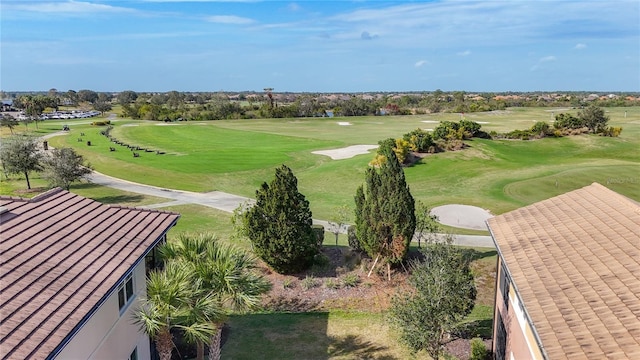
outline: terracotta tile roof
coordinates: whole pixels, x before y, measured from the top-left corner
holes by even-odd
[[[550,359],[640,359],[640,207],[637,203],[598,184],[588,186],[487,220],[493,237],[512,277],[513,282],[536,329],[543,346]]]
[[[117,285],[129,271],[179,218],[179,214],[160,211],[104,205],[97,202],[60,189],[55,189],[30,199],[15,198],[0,196],[0,354],[5,359],[46,359],[74,330]]]

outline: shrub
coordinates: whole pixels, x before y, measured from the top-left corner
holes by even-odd
[[[456,133],[459,127],[458,123],[453,122],[449,121],[442,121],[434,130],[432,135],[434,139],[446,139],[449,134],[452,131]]]
[[[604,128],[600,134],[600,135],[605,136],[614,137],[618,137],[620,134],[622,130],[622,127],[606,127],[605,130]]]
[[[550,128],[549,124],[543,121],[538,121],[540,122],[537,122],[532,126],[530,130],[533,135],[537,135],[544,136],[549,134],[549,130]]]
[[[108,125],[110,124],[110,120],[105,120],[103,121],[95,121],[91,123],[91,125],[96,126],[103,126]]]
[[[305,291],[315,287],[318,285],[317,280],[312,276],[306,276],[301,282],[301,286]]]
[[[481,128],[481,125],[476,122],[469,120],[465,119],[461,119],[459,123],[459,128],[464,128],[467,133],[468,131],[469,137],[476,137]]]
[[[489,358],[489,353],[484,342],[479,338],[474,338],[473,340],[472,338],[470,345],[471,345],[471,349],[470,360],[485,360]]]
[[[350,273],[352,274],[347,274],[341,278],[343,286],[348,287],[355,287],[359,284],[360,280],[359,276],[356,274]]]
[[[295,287],[295,283],[293,279],[291,278],[285,278],[283,281],[283,288],[286,289],[290,289]]]
[[[290,168],[283,165],[276,169],[275,179],[269,184],[265,182],[256,192],[256,204],[242,214],[242,220],[246,231],[245,235],[251,240],[255,254],[267,263],[271,268],[280,273],[287,274],[296,273],[308,268],[313,262],[315,256],[318,252],[318,235],[312,227],[312,214],[305,196],[298,191],[297,180]]]
[[[335,290],[336,289],[340,288],[340,283],[337,281],[331,278],[330,278],[326,280],[324,284],[326,288]]]
[[[356,251],[362,251],[362,247],[361,247],[358,239],[356,233],[356,226],[354,225],[350,225],[347,229],[347,234],[349,247],[353,250]]]

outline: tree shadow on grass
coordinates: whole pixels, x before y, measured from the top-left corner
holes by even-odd
[[[493,334],[493,319],[481,319],[468,322],[462,324],[452,333],[453,337],[457,338],[470,339],[474,338],[479,337],[483,339],[490,339]]]
[[[330,343],[328,349],[328,353],[329,357],[345,357],[363,359],[393,360],[397,358],[389,355],[378,355],[379,352],[387,350],[387,347],[374,344],[369,341],[363,340],[360,336],[349,334],[349,335],[338,337],[330,337]]]
[[[485,258],[495,256],[497,255],[497,250],[483,251],[479,251],[475,249],[471,249],[465,248],[462,250],[465,256],[467,256],[473,261],[479,260]]]
[[[115,204],[130,203],[134,203],[142,201],[144,197],[141,195],[117,195],[113,196],[109,196],[99,197],[94,198],[94,200],[104,204]]]

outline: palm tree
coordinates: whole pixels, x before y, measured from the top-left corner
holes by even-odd
[[[182,235],[174,242],[168,243],[160,249],[163,258],[167,260],[182,261],[189,264],[195,274],[200,286],[210,292],[225,311],[214,317],[210,317],[212,326],[216,329],[215,334],[205,341],[209,344],[209,360],[215,360],[220,358],[220,345],[222,329],[227,314],[233,311],[242,312],[256,308],[260,303],[260,296],[270,289],[271,283],[255,271],[257,267],[257,261],[255,257],[238,248],[220,242],[215,235],[205,233],[194,236]],[[202,360],[204,356],[204,341],[197,341],[198,347],[198,360]]]
[[[217,299],[211,292],[206,292],[194,278],[192,268],[183,263],[172,261],[166,263],[163,270],[150,272],[147,282],[147,298],[141,300],[140,306],[134,315],[134,320],[155,342],[161,360],[170,360],[174,345],[171,331],[175,329],[182,330],[189,341],[206,341],[218,331],[211,324],[211,319],[219,317],[222,312]]]

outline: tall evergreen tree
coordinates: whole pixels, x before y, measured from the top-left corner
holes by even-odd
[[[312,228],[312,214],[305,196],[298,191],[296,178],[290,168],[283,165],[275,170],[275,178],[270,184],[264,183],[256,192],[256,204],[244,213],[246,234],[253,243],[254,252],[270,266],[279,273],[293,273],[301,271],[310,266],[319,249],[317,238]]]
[[[415,201],[406,182],[403,170],[392,148],[393,141],[386,140],[380,143],[381,147],[379,153],[385,156],[386,160],[380,164],[379,169],[369,168],[366,173],[366,187],[360,186],[357,190],[355,198],[356,208],[356,230],[358,239],[363,249],[372,257],[385,259],[388,263],[396,263],[402,261],[406,254],[416,226],[415,207]]]

